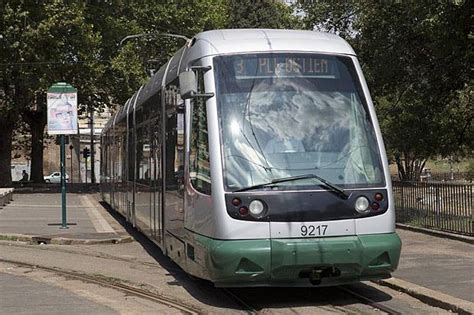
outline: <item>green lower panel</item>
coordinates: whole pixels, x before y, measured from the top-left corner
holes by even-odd
[[[197,240],[207,249],[205,266],[209,273],[209,279],[216,283],[245,283],[249,285],[256,283],[268,282],[270,279],[269,271],[271,267],[271,249],[269,240],[252,240],[222,241],[201,237]]]
[[[226,241],[210,239],[200,236],[197,240],[205,251],[205,263],[208,274],[208,278],[218,286],[291,286],[332,285],[364,280],[388,277],[390,273],[397,268],[400,255],[401,241],[396,233],[388,234],[366,235],[323,238],[247,240]]]

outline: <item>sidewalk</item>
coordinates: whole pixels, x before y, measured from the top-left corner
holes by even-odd
[[[118,243],[132,240],[125,230],[99,203],[96,194],[80,194],[68,193],[66,198],[67,204],[67,217],[68,229],[61,229],[62,216],[61,193],[32,193],[30,194],[14,194],[13,201],[0,210],[0,239],[30,241],[36,243],[75,244],[112,243]]]
[[[397,229],[398,234],[402,240],[402,251],[398,269],[392,274],[393,278],[381,281],[381,283],[415,296],[432,304],[461,313],[474,313],[474,244],[402,229]]]

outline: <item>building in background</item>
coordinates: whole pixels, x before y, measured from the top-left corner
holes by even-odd
[[[86,117],[81,117],[79,120],[79,137],[73,138],[72,144],[74,148],[73,149],[75,155],[73,159],[79,159],[79,168],[75,170],[77,173],[73,175],[81,181],[78,182],[84,182],[91,183],[91,168],[94,167],[95,182],[98,183],[100,179],[100,135],[103,128],[111,116],[111,111],[107,108],[102,112],[94,111],[93,124],[93,128],[92,128],[94,136],[94,161],[91,161],[92,154],[87,160],[83,157],[84,148],[91,150],[91,122],[90,115]],[[74,162],[73,167],[74,169]]]

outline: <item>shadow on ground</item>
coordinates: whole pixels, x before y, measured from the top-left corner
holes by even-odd
[[[142,233],[133,227],[122,215],[115,211],[105,202],[101,201],[101,205],[106,209],[145,250],[160,266],[168,271],[176,280],[167,284],[170,285],[178,285],[187,290],[189,294],[202,303],[214,307],[221,307],[239,310],[245,310],[245,308],[231,296],[234,295],[258,311],[262,309],[269,308],[275,309],[311,306],[346,306],[360,302],[357,298],[347,293],[339,287],[309,288],[273,288],[269,287],[247,288],[236,288],[229,290],[217,288],[209,281],[196,278],[187,274],[176,264],[168,257],[164,255],[159,247]],[[393,299],[390,295],[362,283],[356,283],[356,284],[345,287],[371,299],[375,302],[383,302]],[[230,291],[232,295],[228,293]]]

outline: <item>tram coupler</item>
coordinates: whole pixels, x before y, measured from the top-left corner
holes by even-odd
[[[339,269],[335,267],[319,267],[317,268],[313,268],[309,274],[309,279],[311,284],[314,285],[320,285],[321,283],[322,278],[324,278],[335,277],[340,276],[341,273]]]

